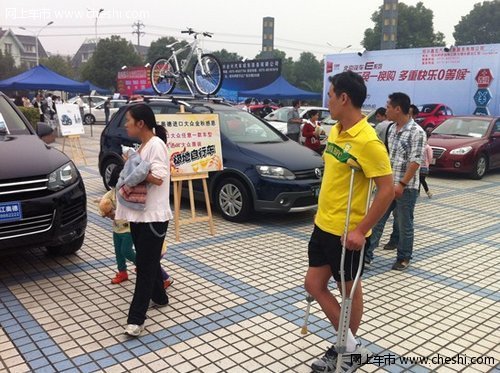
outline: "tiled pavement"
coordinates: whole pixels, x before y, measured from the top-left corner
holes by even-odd
[[[181,228],[182,243],[174,243],[171,224],[168,257],[164,263],[176,281],[169,291],[170,305],[164,309],[150,311],[146,326],[147,332],[140,339],[128,340],[122,333],[134,285],[134,276],[122,285],[110,285],[110,279],[115,269],[110,223],[96,214],[96,205],[91,201],[105,192],[96,167],[100,127],[94,126],[94,137],[84,136],[82,143],[89,163],[87,167],[79,166],[85,180],[89,198],[89,221],[84,247],[76,255],[63,258],[51,258],[39,250],[0,257],[0,371],[19,372],[29,371],[184,372],[309,372],[308,364],[327,347],[332,333],[319,307],[314,303],[307,336],[299,334],[305,308],[305,296],[302,284],[307,265],[307,242],[312,229],[313,213],[306,213],[282,216],[258,215],[248,224],[232,224],[216,216],[217,235],[213,238],[204,224]],[[495,172],[478,182],[458,177],[431,177],[428,182],[436,196],[431,200],[422,197],[416,207],[416,244],[412,266],[404,273],[390,271],[395,254],[377,249],[375,262],[364,278],[365,302],[364,322],[358,334],[370,349],[383,357],[374,364],[364,366],[360,371],[473,372],[500,371],[500,258],[500,172]],[[405,363],[398,357],[419,357],[434,357],[434,362]],[[454,357],[462,355],[462,364],[445,363],[437,357]],[[471,364],[470,358],[495,359],[481,364]]]

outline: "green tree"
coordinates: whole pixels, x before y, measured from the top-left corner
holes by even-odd
[[[88,80],[94,84],[103,88],[114,88],[116,85],[116,79],[117,73],[124,65],[129,66],[143,65],[142,58],[136,52],[131,43],[117,35],[113,35],[111,38],[101,39],[98,44],[96,51],[87,63],[83,67],[81,71],[81,76],[83,80]]]
[[[433,11],[425,7],[422,2],[418,2],[415,6],[410,6],[400,2],[398,6],[397,41],[396,49],[438,46],[444,46],[444,34],[440,32],[434,32],[433,19]],[[361,44],[368,50],[379,50],[381,42],[383,20],[382,6],[374,13],[371,18],[376,25],[372,28],[365,29],[364,38]]]
[[[468,45],[477,44],[500,43],[500,29],[499,25],[500,19],[500,1],[494,0],[475,4],[473,9],[467,15],[462,17],[458,24],[455,26],[455,30],[453,36],[457,45]]]
[[[77,75],[71,64],[71,61],[69,57],[65,57],[60,55],[53,55],[47,58],[42,58],[39,63],[58,73],[68,78],[75,79]]]
[[[298,61],[294,62],[293,69],[295,80],[293,83],[300,88],[311,91],[319,92],[322,90],[323,80],[323,70],[322,65],[311,52],[303,52],[300,56]]]
[[[0,51],[0,80],[6,79],[16,75],[21,72],[20,69],[16,68],[14,59],[10,53],[3,54],[1,48]]]
[[[270,52],[266,51],[267,52],[261,51],[254,59],[280,59],[282,63],[282,76],[286,79],[293,84],[295,82],[294,69],[294,62],[292,57],[286,57],[286,52],[282,51],[278,49],[274,49],[274,50]]]
[[[243,57],[236,53],[227,51],[226,49],[223,49],[219,51],[210,52],[221,62],[242,61]]]
[[[168,48],[165,46],[178,42],[180,43],[176,45],[175,44],[174,49],[179,49],[184,47],[189,43],[183,40],[181,41],[173,37],[167,36],[169,37],[162,37],[151,43],[148,51],[147,60],[148,63],[152,64],[159,58],[166,58],[170,57],[172,53],[170,48]],[[189,52],[188,50],[182,53],[178,56],[179,60],[186,58],[186,57]]]

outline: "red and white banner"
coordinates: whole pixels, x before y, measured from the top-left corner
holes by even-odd
[[[409,95],[413,103],[418,105],[428,103],[443,103],[451,107],[456,115],[466,115],[474,113],[476,106],[474,98],[480,84],[482,88],[488,89],[491,97],[487,105],[489,114],[500,115],[500,99],[499,95],[500,83],[500,44],[461,46],[452,47],[448,52],[442,47],[372,51],[365,52],[360,56],[354,53],[329,55],[325,56],[324,92],[323,101],[327,105],[327,93],[329,86],[328,77],[347,70],[351,70],[360,74],[365,80],[368,90],[368,96],[363,108],[372,109],[386,105],[388,95],[394,92],[403,92]]]

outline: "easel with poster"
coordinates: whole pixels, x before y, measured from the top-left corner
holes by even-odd
[[[57,115],[60,127],[60,132],[63,137],[63,142],[62,151],[64,152],[66,144],[66,140],[68,140],[71,153],[71,158],[75,163],[80,160],[82,160],[86,166],[87,162],[80,141],[80,135],[84,133],[82,118],[78,106],[73,104],[56,104]]]
[[[223,169],[222,158],[222,150],[220,136],[219,118],[217,114],[193,114],[184,112],[183,105],[179,114],[156,115],[157,123],[165,127],[167,134],[167,144],[170,154],[170,168],[174,191],[174,205],[175,235],[176,241],[180,241],[180,226],[203,222],[208,222],[210,234],[215,236],[215,229],[207,185],[208,173],[212,171],[219,171]],[[201,180],[207,212],[207,216],[197,216],[196,211],[194,197],[193,180]],[[183,181],[187,181],[189,194],[191,217],[187,219],[180,219],[180,213]]]

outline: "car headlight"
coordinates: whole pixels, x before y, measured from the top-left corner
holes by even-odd
[[[467,146],[465,147],[457,148],[450,151],[450,154],[455,155],[464,155],[471,151],[472,149],[472,147],[471,146]]]
[[[48,178],[48,189],[52,191],[58,191],[72,184],[77,180],[78,174],[76,168],[73,163],[74,162],[69,162],[50,174]]]
[[[293,180],[295,179],[295,175],[289,170],[283,167],[271,166],[256,166],[256,169],[259,174],[264,177],[287,180]]]

